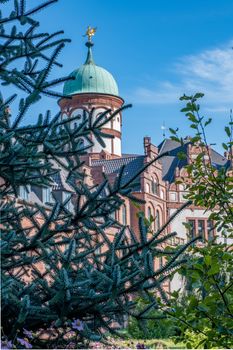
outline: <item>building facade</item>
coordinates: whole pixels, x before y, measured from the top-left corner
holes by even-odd
[[[138,233],[138,220],[137,213],[142,210],[147,218],[153,217],[152,230],[159,229],[185,201],[185,184],[177,184],[176,180],[188,176],[185,172],[185,167],[191,159],[195,158],[199,151],[197,147],[192,145],[187,138],[183,146],[173,140],[165,139],[157,145],[152,144],[150,137],[143,137],[144,154],[124,154],[121,147],[122,133],[123,113],[119,112],[103,126],[102,132],[113,137],[104,139],[106,146],[102,147],[95,136],[91,135],[91,145],[85,158],[85,167],[91,183],[100,184],[103,179],[103,172],[114,181],[124,164],[123,181],[127,182],[134,175],[142,169],[144,165],[159,155],[168,152],[170,153],[155,162],[138,176],[138,185],[133,195],[146,202],[138,208],[127,198],[124,204],[115,214],[115,219],[130,227]],[[111,74],[103,68],[95,64],[92,52],[93,43],[89,40],[86,44],[87,48],[87,57],[85,63],[71,73],[72,80],[67,81],[64,85],[64,95],[70,98],[63,97],[59,102],[63,118],[71,118],[71,126],[77,126],[83,122],[84,118],[92,118],[95,122],[101,113],[106,112],[106,118],[109,114],[109,109],[113,112],[120,108],[125,101],[119,94],[117,83]],[[169,242],[175,246],[185,244],[189,236],[202,235],[206,240],[211,240],[215,234],[213,224],[209,219],[210,212],[202,208],[191,205],[180,213],[169,225],[166,232],[177,232],[177,236]],[[59,184],[53,189],[57,197],[62,198],[71,191],[60,174],[55,182]],[[210,148],[211,159],[217,166],[228,166],[228,160]],[[49,193],[40,194],[36,188],[32,189],[31,197],[36,196],[43,202],[43,196],[48,199]],[[181,161],[177,155],[182,151],[187,155],[187,159]],[[183,223],[190,223],[189,233]],[[89,146],[87,139],[82,140],[84,146]],[[172,289],[177,287],[178,281],[174,280]],[[76,117],[76,121],[72,121],[72,117]]]

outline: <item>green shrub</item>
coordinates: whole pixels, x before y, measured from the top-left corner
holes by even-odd
[[[137,339],[151,339],[155,338],[159,339],[164,338],[169,338],[180,334],[180,329],[177,327],[175,319],[167,318],[162,313],[158,311],[152,310],[147,315],[147,319],[143,320],[138,320],[135,318],[131,317],[128,324],[127,331],[130,337]],[[140,298],[138,301],[138,309],[142,309],[145,308],[145,302]],[[154,319],[149,319],[150,317]]]

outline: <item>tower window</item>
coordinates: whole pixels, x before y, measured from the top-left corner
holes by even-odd
[[[84,148],[84,141],[81,137],[78,141],[78,148],[79,150]]]

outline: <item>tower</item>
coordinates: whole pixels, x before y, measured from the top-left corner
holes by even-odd
[[[77,116],[80,118],[75,122],[81,124],[84,110],[88,114],[95,107],[94,118],[98,117],[103,111],[110,109],[113,111],[121,107],[124,101],[119,95],[117,83],[111,74],[103,68],[95,64],[92,51],[93,43],[90,38],[94,33],[94,29],[89,27],[87,31],[88,41],[86,42],[87,50],[87,57],[85,63],[71,73],[70,76],[74,77],[74,80],[70,80],[64,83],[63,94],[72,98],[62,98],[59,102],[63,118]],[[121,157],[121,137],[122,115],[123,114],[119,113],[101,129],[105,133],[114,136],[114,138],[103,138],[106,145],[104,149],[97,141],[94,135],[91,135],[91,139],[94,144],[87,152],[91,153],[92,158],[98,159],[99,155],[102,150],[106,151],[113,158]]]

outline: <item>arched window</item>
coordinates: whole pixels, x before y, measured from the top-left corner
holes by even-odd
[[[116,211],[112,211],[114,212],[111,212],[109,216],[110,216],[111,219],[116,220]]]
[[[150,193],[150,184],[148,183],[146,183],[146,193]]]
[[[150,219],[152,215],[152,212],[151,207],[148,207],[148,219]]]
[[[83,149],[84,147],[84,139],[82,138],[81,137],[78,141],[78,146],[79,150]]]
[[[161,222],[160,218],[160,214],[159,210],[156,210],[155,223],[155,228],[157,231],[160,227],[161,223],[160,220]]]
[[[156,178],[151,177],[152,192],[153,194],[157,194],[157,196],[159,192],[158,191],[158,183]]]
[[[123,205],[122,208],[122,221],[123,225],[127,225],[127,212],[126,205]]]

